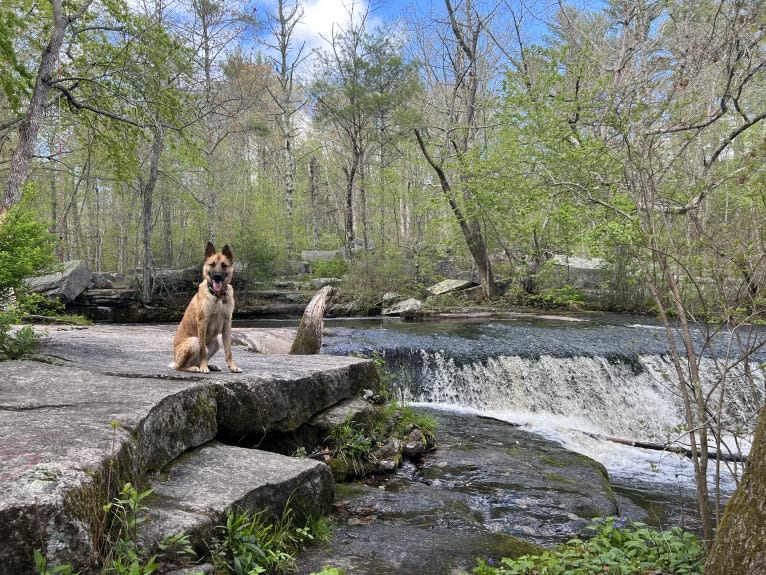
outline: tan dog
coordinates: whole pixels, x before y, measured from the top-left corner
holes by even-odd
[[[231,372],[242,372],[233,361],[231,346],[231,328],[234,305],[234,291],[230,283],[233,276],[233,255],[228,245],[224,246],[223,251],[217,254],[212,243],[208,241],[204,255],[203,280],[200,284],[197,292],[187,307],[173,341],[174,361],[170,366],[179,371],[198,372],[220,371],[216,366],[207,363],[219,347],[218,335],[222,336],[225,358],[227,364]]]

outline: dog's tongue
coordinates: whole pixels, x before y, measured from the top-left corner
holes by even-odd
[[[213,288],[216,293],[220,293],[222,289],[222,281],[215,281],[214,279],[213,284]]]

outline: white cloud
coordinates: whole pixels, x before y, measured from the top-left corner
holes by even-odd
[[[295,28],[294,39],[297,43],[305,43],[308,50],[325,46],[326,42],[323,38],[329,40],[332,36],[334,26],[336,34],[339,29],[347,27],[349,19],[352,15],[357,18],[366,13],[369,8],[368,0],[298,0],[303,8],[304,14],[302,20]],[[262,5],[264,12],[275,13],[275,0],[268,0],[264,2],[259,2],[259,12]],[[367,27],[371,28],[380,20],[369,13],[367,19]],[[260,17],[264,18],[265,14],[261,13]]]

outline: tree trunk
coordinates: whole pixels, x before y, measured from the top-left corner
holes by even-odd
[[[369,247],[367,212],[367,201],[366,182],[365,161],[364,152],[360,151],[359,170],[359,219],[361,223],[362,233],[363,247],[366,253]]]
[[[708,575],[761,575],[766,573],[766,409],[761,409],[751,449],[742,479],[734,494],[727,505],[713,545],[708,554],[704,572]]]
[[[354,196],[353,191],[358,167],[359,157],[357,153],[354,153],[351,167],[346,169],[345,168],[346,180],[345,225],[345,248],[347,257],[351,257],[353,253],[355,237],[354,226]]]
[[[161,205],[163,221],[163,241],[164,255],[163,259],[166,266],[170,268],[174,267],[174,256],[172,217],[169,193],[166,189],[161,197]]]
[[[51,4],[53,19],[48,42],[43,51],[28,108],[18,130],[18,142],[12,157],[3,203],[0,207],[0,216],[6,212],[21,199],[21,189],[27,177],[30,163],[41,122],[56,69],[59,55],[68,26],[77,20],[88,8],[92,0],[85,1],[76,13],[69,15],[64,13],[61,0],[49,0]]]
[[[318,172],[319,168],[316,156],[312,156],[309,165],[309,187],[311,207],[312,249],[316,249],[318,244],[319,223],[318,222],[318,198],[319,194],[318,187]]]
[[[66,30],[70,21],[62,9],[62,0],[50,0],[53,17],[53,23],[47,45],[43,51],[34,87],[26,113],[19,126],[18,133],[18,142],[12,157],[3,203],[0,209],[0,214],[5,213],[21,199],[21,188],[26,179],[31,159],[51,85],[56,68],[59,53],[62,46]]]
[[[285,172],[284,176],[285,182],[285,199],[286,219],[285,226],[286,248],[288,258],[292,257],[294,250],[294,243],[292,225],[293,217],[294,195],[296,163],[292,147],[292,140],[291,129],[288,122],[287,133],[285,139],[284,159],[285,165]]]
[[[326,309],[333,300],[337,292],[336,288],[329,286],[324,286],[316,293],[305,309],[294,340],[289,352],[290,354],[305,355],[316,354],[320,352],[323,330],[323,320]]]
[[[433,160],[427,149],[419,131],[415,129],[415,134],[421,150],[424,156],[436,173],[439,179],[441,188],[459,225],[478,272],[483,292],[488,299],[494,297],[499,293],[495,284],[490,261],[479,221],[474,218],[467,219],[453,195],[451,185],[443,168]]]
[[[152,303],[153,257],[152,246],[153,224],[153,197],[159,173],[159,166],[164,144],[164,135],[160,128],[156,128],[154,134],[150,159],[149,176],[146,182],[142,182],[141,188],[143,215],[143,244],[142,300],[144,304]]]

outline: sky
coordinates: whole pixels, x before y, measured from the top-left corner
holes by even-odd
[[[348,21],[349,14],[352,8],[357,13],[363,13],[369,9],[368,20],[371,28],[381,25],[391,24],[400,19],[416,15],[422,16],[432,12],[440,14],[445,14],[444,0],[298,0],[304,7],[304,18],[295,32],[295,40],[306,43],[307,48],[316,48],[325,44],[321,37],[329,38],[334,24],[341,25]],[[517,9],[522,7],[525,13],[527,30],[533,35],[542,33],[544,28],[543,19],[545,14],[549,15],[559,7],[559,0],[511,0],[505,5],[515,5]],[[275,12],[276,0],[253,0],[260,19],[265,19],[267,14]],[[603,6],[605,0],[567,0],[566,3],[587,9],[596,9]],[[291,3],[295,0],[286,0]],[[456,4],[460,1],[454,0]]]
[[[401,17],[411,4],[409,0],[373,0],[371,5],[370,0],[300,0],[304,10],[304,17],[295,31],[295,41],[300,42],[305,42],[308,48],[314,48],[321,47],[324,43],[321,37],[330,38],[333,25],[341,25],[348,21],[350,12],[363,13],[369,10],[368,19],[373,28],[379,24],[384,24],[392,22]],[[276,4],[275,0],[256,0],[255,5],[261,19],[268,13],[274,13]]]

